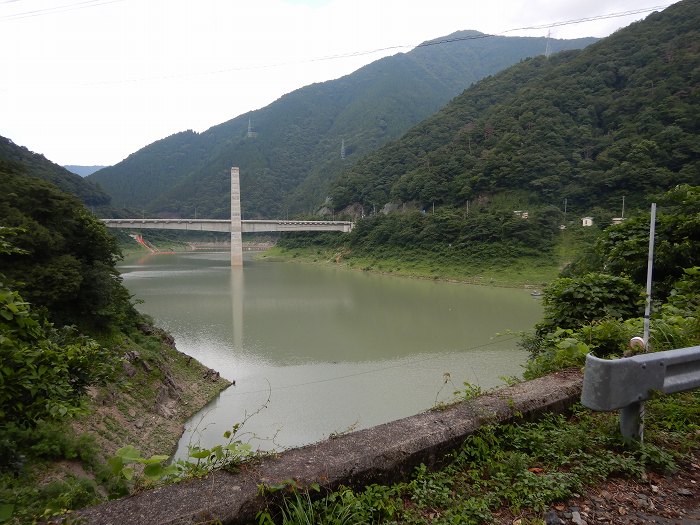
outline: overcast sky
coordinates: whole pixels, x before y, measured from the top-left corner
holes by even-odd
[[[0,134],[59,164],[112,165],[154,141],[183,130],[202,131],[244,113],[264,107],[286,93],[306,85],[343,76],[383,56],[409,51],[421,42],[470,28],[489,34],[547,36],[548,28],[512,31],[521,27],[541,26],[632,11],[660,10],[674,2],[667,0],[481,0],[157,0],[0,0]],[[650,11],[552,27],[552,38],[601,37],[648,15]]]

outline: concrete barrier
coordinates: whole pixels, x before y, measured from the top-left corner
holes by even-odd
[[[571,370],[558,373],[498,390],[478,398],[437,411],[432,411],[348,434],[305,447],[294,449],[246,466],[238,473],[217,472],[203,479],[195,479],[141,493],[73,513],[70,519],[78,519],[79,523],[108,525],[147,524],[172,525],[217,522],[225,524],[241,524],[254,522],[256,513],[265,508],[265,502],[259,493],[259,484],[271,485],[294,479],[301,488],[316,482],[329,491],[342,485],[357,488],[373,483],[390,483],[407,478],[416,466],[423,463],[430,467],[438,466],[446,454],[460,446],[464,439],[485,424],[506,422],[517,417],[532,419],[543,413],[564,411],[581,396],[582,377],[580,372]]]

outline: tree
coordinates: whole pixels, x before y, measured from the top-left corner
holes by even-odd
[[[589,323],[607,318],[626,319],[639,316],[643,310],[643,301],[642,288],[627,278],[598,273],[589,273],[580,277],[555,279],[545,290],[543,299],[544,313],[544,320],[537,325],[537,331],[540,336],[558,329],[577,329]]]
[[[0,225],[17,228],[12,243],[19,249],[11,253],[0,253],[0,268],[14,289],[35,306],[44,308],[49,319],[60,325],[72,324],[88,330],[104,330],[115,324],[124,323],[134,319],[136,314],[131,304],[128,292],[122,285],[115,264],[120,256],[117,242],[107,231],[104,225],[72,196],[63,193],[49,183],[24,175],[22,165],[0,161]]]

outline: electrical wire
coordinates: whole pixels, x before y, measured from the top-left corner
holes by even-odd
[[[0,17],[0,20],[14,20],[33,17],[41,16],[58,13],[78,10],[125,1],[123,0],[83,0],[83,1],[70,4],[66,4],[52,7],[17,13]],[[4,3],[16,2],[20,0],[6,0]]]
[[[83,83],[77,84],[82,86],[127,84],[146,81],[163,80],[171,80],[181,78],[188,78],[236,72],[270,69],[281,67],[363,56],[390,51],[427,47],[455,42],[492,38],[516,31],[541,29],[607,19],[649,12],[672,5],[660,5],[628,11],[558,22],[539,26],[532,26],[510,29],[494,34],[483,34],[428,41],[417,45],[398,45],[340,54],[317,57],[299,61],[274,63],[225,68],[190,74],[177,74],[106,81]],[[125,0],[94,0],[92,1],[116,2]]]
[[[322,379],[315,380],[296,384],[250,391],[236,392],[237,395],[242,395],[262,393],[266,393],[272,391],[285,390],[305,386],[330,382],[384,371],[426,362],[446,356],[442,353],[421,359],[413,360],[406,362],[365,371]],[[464,352],[486,347],[514,340],[518,336],[513,336],[508,338],[500,338],[496,341],[470,347],[463,350]]]

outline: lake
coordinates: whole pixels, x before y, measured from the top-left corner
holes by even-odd
[[[299,446],[354,429],[364,428],[415,414],[454,398],[454,391],[467,382],[484,389],[503,384],[501,377],[520,376],[527,354],[516,346],[517,337],[513,332],[530,329],[541,317],[541,305],[527,290],[501,288],[392,277],[323,266],[246,259],[244,268],[231,269],[228,253],[192,252],[129,257],[119,267],[126,286],[142,303],[137,307],[174,336],[178,348],[235,383],[186,424],[178,455],[191,443],[207,447],[224,442],[223,432],[247,418],[243,438],[261,450]]]

